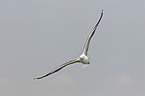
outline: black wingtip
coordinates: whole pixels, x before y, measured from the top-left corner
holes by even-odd
[[[34,78],[34,80],[39,80],[36,78]]]
[[[102,10],[102,15],[104,12],[104,10]]]

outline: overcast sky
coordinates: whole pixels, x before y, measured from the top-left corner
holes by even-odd
[[[71,96],[145,96],[145,0],[1,0],[0,3],[0,70],[0,96]],[[100,16],[102,8],[104,11],[104,15],[93,38],[92,38],[89,50],[88,56],[91,57],[91,64],[83,69],[81,64],[72,65],[49,77],[41,80],[33,80],[33,78],[41,76],[49,72],[56,67],[72,59],[78,58],[81,53],[88,34],[89,35]]]

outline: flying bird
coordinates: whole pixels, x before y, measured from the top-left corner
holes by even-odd
[[[94,34],[97,28],[97,27],[99,24],[103,16],[103,9],[100,17],[98,21],[90,34],[87,39],[84,46],[82,54],[79,56],[79,58],[69,61],[65,63],[53,70],[47,74],[37,78],[33,78],[36,79],[41,79],[46,77],[54,73],[59,71],[65,67],[72,64],[79,63],[86,64],[90,64],[90,59],[87,55],[89,47],[90,41]]]

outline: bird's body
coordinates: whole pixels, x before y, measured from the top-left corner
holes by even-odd
[[[90,64],[90,60],[89,57],[84,54],[80,55],[80,57],[78,58],[78,62],[79,61],[83,64]]]
[[[103,9],[102,12],[98,22],[97,23],[88,37],[84,46],[83,52],[82,53],[79,57],[78,59],[72,60],[68,62],[63,64],[50,72],[47,74],[43,76],[36,78],[33,79],[41,79],[50,75],[56,72],[57,72],[63,68],[69,65],[76,63],[89,64],[90,64],[90,59],[87,55],[89,47],[90,41],[94,34],[97,28],[97,27],[101,20],[103,15]]]

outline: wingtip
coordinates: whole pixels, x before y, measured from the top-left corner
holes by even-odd
[[[102,13],[103,15],[104,11],[102,8]]]
[[[37,80],[37,78],[34,78],[34,80]]]

